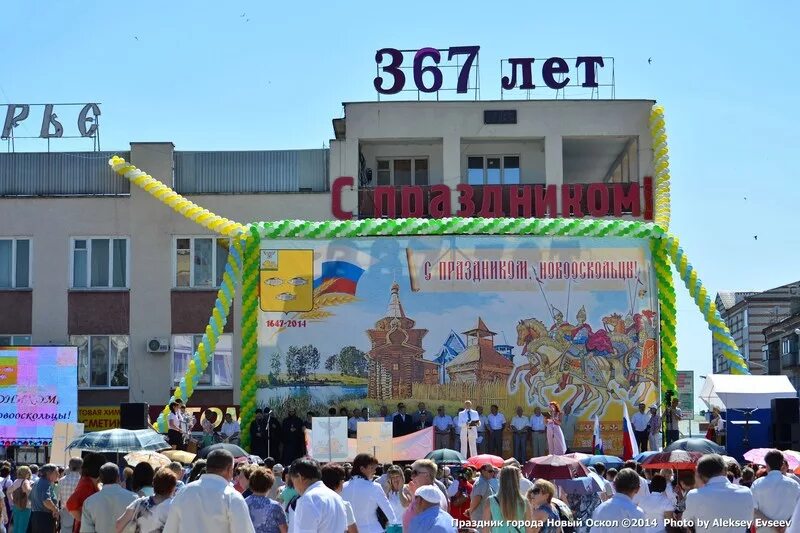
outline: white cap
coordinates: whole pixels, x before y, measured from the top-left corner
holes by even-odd
[[[441,500],[440,492],[438,488],[432,485],[426,485],[421,487],[416,490],[415,495],[430,503],[439,504]]]

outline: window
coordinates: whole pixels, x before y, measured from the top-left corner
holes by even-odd
[[[175,287],[191,287],[195,288],[212,287],[217,287],[221,285],[223,276],[228,258],[228,252],[230,244],[230,239],[207,237],[177,237],[175,241]]]
[[[423,186],[429,184],[429,167],[427,158],[408,158],[404,159],[377,159],[377,186],[397,186],[412,185]]]
[[[507,156],[472,156],[468,157],[468,170],[467,174],[468,184],[475,185],[520,184],[520,160],[519,156],[505,155]]]
[[[31,335],[16,335],[0,334],[0,346],[31,346]]]
[[[71,288],[128,288],[128,239],[124,237],[94,237],[90,238],[72,238],[72,249]]]
[[[232,335],[224,334],[219,337],[213,358],[200,378],[198,385],[202,387],[215,388],[232,388]],[[172,337],[173,353],[173,382],[176,387],[188,368],[189,362],[202,341],[202,335],[176,335]]]
[[[78,388],[127,388],[129,384],[128,377],[128,354],[129,336],[77,335],[70,338],[70,343],[78,348]]]
[[[797,346],[792,336],[782,339],[781,346],[781,354],[784,355],[790,354],[794,352]]]
[[[30,288],[30,283],[31,258],[30,249],[30,239],[12,239],[4,238],[0,240],[0,289],[7,288]]]

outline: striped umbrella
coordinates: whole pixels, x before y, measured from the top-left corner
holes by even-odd
[[[132,430],[120,429],[112,429],[104,431],[86,433],[74,440],[68,445],[66,449],[77,449],[102,453],[125,453],[137,451],[159,451],[171,448],[162,435],[151,429]]]

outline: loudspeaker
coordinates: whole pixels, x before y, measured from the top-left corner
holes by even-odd
[[[800,398],[780,398],[771,400],[772,419],[774,424],[787,424],[800,423]]]
[[[773,447],[780,449],[797,449],[800,445],[800,399],[796,398],[771,399],[772,419],[772,427]]]
[[[120,403],[120,427],[123,429],[129,429],[134,430],[147,428],[147,423],[149,407],[147,403]]]

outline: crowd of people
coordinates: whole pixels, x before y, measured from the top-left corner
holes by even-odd
[[[800,478],[790,471],[784,454],[776,449],[765,454],[764,465],[740,465],[731,458],[713,454],[702,456],[694,470],[648,469],[630,459],[618,470],[599,464],[589,468],[593,489],[575,491],[557,479],[527,479],[517,458],[508,458],[502,466],[484,462],[478,469],[461,465],[441,465],[424,458],[407,465],[381,464],[370,454],[358,454],[351,463],[319,463],[311,457],[296,458],[288,468],[268,457],[261,465],[237,463],[229,452],[221,448],[187,466],[176,463],[155,469],[146,462],[122,469],[94,452],[71,460],[66,471],[50,464],[19,466],[13,476],[10,463],[0,463],[0,482],[4,505],[0,505],[0,531],[18,533],[88,532],[206,532],[283,533],[292,532],[349,533],[405,532],[410,533],[454,533],[462,531],[486,533],[552,533],[638,531],[653,533],[709,531],[745,533],[752,524],[757,532],[800,532]]]

